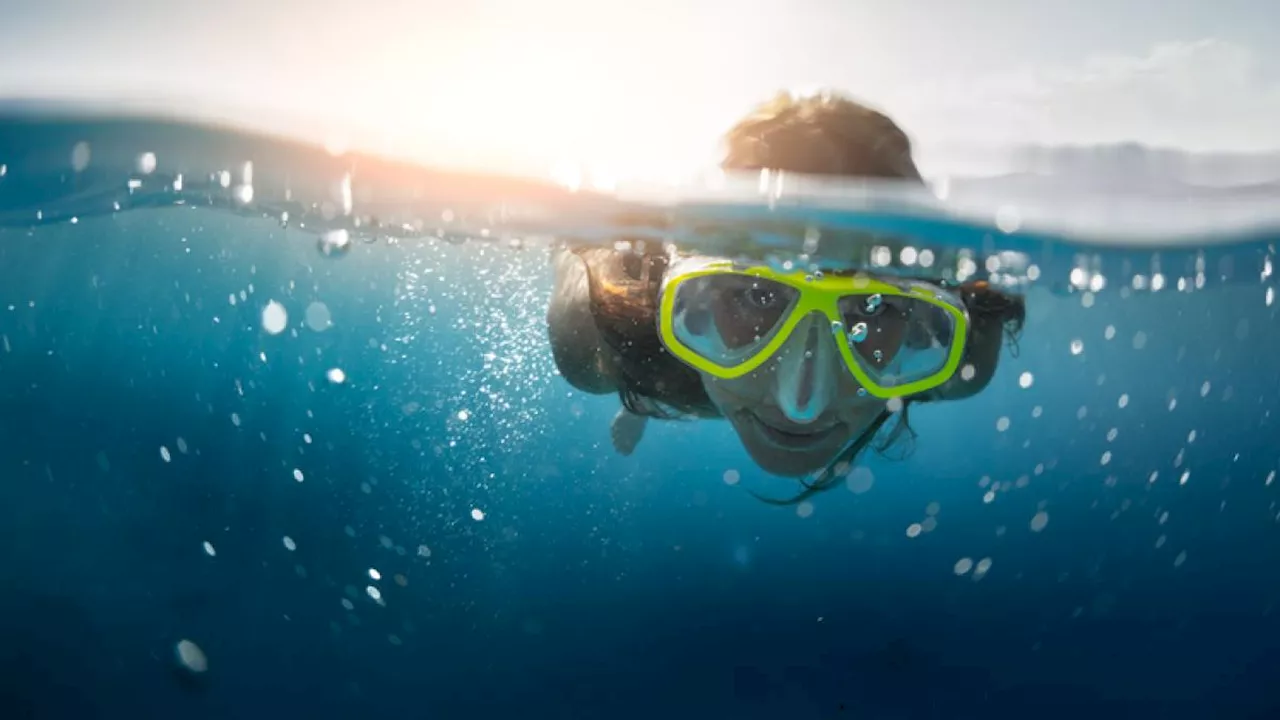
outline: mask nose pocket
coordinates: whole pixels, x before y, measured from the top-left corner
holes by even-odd
[[[839,354],[829,331],[824,332],[825,318],[809,316],[798,325],[786,343],[777,368],[775,399],[780,410],[790,421],[801,424],[812,423],[829,407],[834,391],[836,378],[835,374],[839,367]]]

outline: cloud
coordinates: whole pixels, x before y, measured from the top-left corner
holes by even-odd
[[[1252,49],[1216,38],[1159,43],[1142,54],[1126,56],[1093,56],[1074,66],[1024,67],[962,83],[937,82],[904,90],[887,106],[925,145],[954,144],[1087,144],[1135,141],[1148,145],[1185,149],[1252,151],[1280,148],[1280,83],[1266,74]]]

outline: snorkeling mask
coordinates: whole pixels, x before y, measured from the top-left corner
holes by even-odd
[[[826,318],[847,369],[868,394],[883,399],[915,395],[942,385],[954,375],[963,357],[969,322],[965,306],[957,296],[933,284],[918,281],[876,278],[866,274],[827,274],[798,271],[781,272],[764,265],[740,265],[724,260],[688,259],[671,265],[660,289],[659,334],[666,349],[685,364],[717,378],[734,379],[753,372],[779,353],[799,323],[814,312]]]

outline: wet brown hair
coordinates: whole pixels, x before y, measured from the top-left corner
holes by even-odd
[[[909,138],[890,118],[853,100],[829,94],[800,98],[782,94],[756,108],[725,135],[726,154],[721,166],[728,170],[770,170],[847,178],[896,179],[918,183],[923,182],[912,158]],[[665,350],[657,329],[660,287],[669,260],[661,249],[633,252],[594,247],[573,249],[587,267],[591,314],[602,341],[612,353],[611,372],[624,407],[636,414],[670,419],[720,416],[704,389],[700,375]],[[833,486],[841,477],[830,469],[848,463],[869,446],[882,451],[904,439],[914,439],[906,414],[910,403],[954,399],[978,393],[989,382],[1003,337],[1015,338],[1024,323],[1025,309],[1022,299],[1005,293],[980,280],[955,287],[970,315],[970,343],[961,367],[972,362],[977,370],[971,380],[905,400],[897,422],[880,443],[873,442],[893,413],[885,412],[851,446],[797,496],[781,503],[791,504]]]
[[[910,141],[904,132],[886,115],[853,100],[829,93],[799,98],[780,92],[771,100],[761,104],[728,131],[724,139],[726,153],[722,165],[725,169],[744,170],[770,169],[796,173],[853,178],[895,179],[922,182],[921,176],[912,158]]]

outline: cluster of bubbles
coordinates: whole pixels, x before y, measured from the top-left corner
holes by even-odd
[[[494,239],[487,228],[472,234],[448,229],[456,218],[450,209],[441,213],[439,222],[384,223],[355,213],[351,176],[348,172],[333,186],[331,198],[307,208],[271,210],[282,228],[294,226],[316,233],[316,251],[328,258],[349,256],[357,238],[412,237],[422,239],[428,251],[401,258],[396,301],[381,314],[385,332],[392,337],[391,361],[406,364],[436,361],[423,348],[444,346],[471,359],[449,389],[403,388],[399,406],[412,419],[424,405],[442,412],[418,419],[425,423],[446,415],[449,437],[439,445],[419,450],[444,455],[460,447],[477,458],[498,445],[509,453],[543,438],[542,401],[555,371],[545,347],[544,301],[549,279],[539,258],[488,251],[495,245],[457,246],[462,238]],[[911,245],[876,244],[861,249],[865,256],[852,259],[876,270],[912,272],[927,270],[950,282],[963,282],[983,272],[993,284],[1021,288],[1041,279],[1042,270],[1023,252],[936,251]],[[1080,293],[1081,305],[1092,308],[1097,295],[1116,285],[1122,299],[1135,292],[1190,291],[1203,289],[1214,276],[1201,253],[1188,273],[1170,274],[1155,256],[1148,270],[1124,266],[1113,274],[1105,273],[1099,256],[1081,256],[1066,279],[1070,291]],[[226,190],[237,207],[255,205],[254,164],[246,161],[237,173],[224,169],[207,175],[205,186]],[[784,273],[804,268],[810,280],[823,279],[823,263],[817,259],[819,232],[812,228],[805,230],[801,254],[793,258],[768,255],[764,261]],[[1052,458],[1010,481],[983,476],[978,482],[982,505],[993,504],[1001,493],[1031,486],[1032,480],[1055,468]],[[381,607],[387,604],[380,571],[370,567],[363,592],[351,584],[341,605],[351,611],[361,596]],[[262,306],[260,328],[269,336],[281,335],[289,328],[289,314],[283,301],[271,299]],[[858,496],[871,490],[875,478],[867,467],[838,468],[849,491]],[[196,643],[183,639],[174,650],[183,666],[196,673],[207,669],[207,659]],[[954,574],[979,580],[992,570],[992,557],[961,557],[953,566]],[[928,504],[923,518],[906,525],[905,537],[915,539],[938,528],[939,504]],[[159,165],[154,152],[139,154],[129,191],[140,190]],[[304,312],[305,325],[320,333],[334,324],[326,305],[313,303]],[[868,324],[832,322],[832,329],[856,344],[868,339]],[[1032,534],[1047,531],[1050,515],[1042,500],[1025,525]],[[71,151],[71,168],[82,173],[92,161],[89,143],[79,143]],[[178,174],[168,181],[166,191],[178,194],[201,187]],[[995,218],[1001,232],[1015,232],[1021,224],[1015,213],[1005,212]],[[1173,463],[1179,486],[1191,482],[1181,449]],[[486,512],[467,498],[462,514],[477,523],[487,520]],[[479,486],[494,478],[475,465],[461,468]],[[348,382],[345,370],[334,367],[324,372],[326,381],[336,386]],[[993,425],[1000,434],[1015,429],[1011,417],[1002,414]],[[446,323],[436,316],[438,305],[462,308]],[[1071,356],[1085,353],[1085,341],[1075,337],[1066,346]],[[721,478],[726,485],[739,485],[742,473],[727,469]],[[865,308],[871,314],[884,302],[880,293],[867,297]],[[1140,330],[1131,337],[1134,350],[1146,347],[1148,335]],[[1032,372],[1017,374],[1020,389],[1033,387]],[[1261,277],[1263,284],[1272,276],[1271,255],[1265,257]],[[814,505],[805,501],[795,511],[802,518],[813,515]],[[1261,298],[1267,307],[1274,303],[1274,289],[1266,285]],[[285,535],[281,543],[288,552],[297,551],[296,541]],[[158,451],[164,463],[175,460],[167,445]],[[1115,404],[1121,410],[1129,405],[1129,394],[1121,394]],[[619,240],[619,251],[636,250],[639,245]],[[1112,463],[1111,449],[1100,456],[1100,466]],[[294,467],[291,478],[302,484],[304,471]],[[1109,444],[1120,434],[1114,426],[1105,435]],[[1110,341],[1117,333],[1109,324],[1102,337]],[[421,544],[417,557],[430,558],[431,550]],[[217,555],[212,543],[202,544],[209,558]],[[524,241],[511,238],[506,246],[521,249]],[[1186,562],[1185,550],[1173,560],[1176,567]],[[1157,483],[1159,471],[1151,470],[1147,484]],[[1211,391],[1207,379],[1201,387],[1201,398]],[[1216,268],[1219,277],[1230,274],[1231,267]],[[1169,512],[1161,510],[1158,523],[1164,526]],[[1039,418],[1044,410],[1037,404],[1030,415]],[[1155,547],[1165,546],[1166,536],[1161,533]],[[1189,446],[1197,436],[1193,429],[1185,441]],[[186,453],[185,442],[178,438],[179,453]],[[1270,486],[1276,476],[1274,470],[1264,481]],[[1077,416],[1082,421],[1088,412],[1081,406]],[[386,538],[385,547],[403,550]],[[446,333],[447,344],[432,341]],[[240,427],[240,415],[232,414],[232,422]],[[973,375],[972,365],[961,371]],[[402,574],[393,580],[403,586]]]

